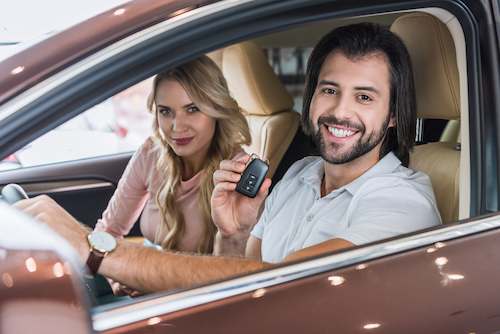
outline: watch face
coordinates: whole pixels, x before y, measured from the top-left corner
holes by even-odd
[[[88,239],[91,246],[96,250],[102,253],[106,253],[111,251],[115,249],[116,245],[116,241],[114,237],[108,233],[107,232],[99,231],[95,231],[90,234],[89,233]]]

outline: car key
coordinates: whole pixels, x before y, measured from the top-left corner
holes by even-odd
[[[266,175],[269,168],[268,164],[264,161],[258,158],[254,157],[250,162],[245,169],[242,174],[239,182],[237,183],[236,190],[240,193],[253,199],[257,194],[264,180]]]

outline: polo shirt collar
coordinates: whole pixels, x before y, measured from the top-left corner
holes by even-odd
[[[372,167],[359,177],[348,184],[340,188],[333,191],[332,193],[338,193],[344,189],[349,191],[353,196],[359,188],[369,179],[375,176],[379,176],[391,173],[401,165],[401,161],[397,158],[393,152],[389,152]],[[320,187],[324,174],[324,159],[319,159],[304,169],[304,173],[302,176],[302,181],[315,189]]]
[[[324,174],[324,160],[320,157],[315,161],[306,167],[300,177],[304,183],[314,188],[321,184]]]

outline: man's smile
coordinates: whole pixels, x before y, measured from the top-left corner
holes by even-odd
[[[352,129],[348,129],[340,127],[334,126],[327,126],[328,131],[334,136],[340,138],[344,138],[352,136],[359,131]]]
[[[329,135],[330,139],[339,139],[343,141],[351,139],[353,137],[360,132],[360,130],[355,128],[338,125],[334,125],[328,124],[323,123],[322,125],[327,131]]]

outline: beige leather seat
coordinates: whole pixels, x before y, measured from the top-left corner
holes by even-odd
[[[252,140],[252,144],[244,149],[249,153],[255,153],[265,159],[269,160],[270,165],[268,176],[272,177],[277,167],[298,129],[300,115],[293,111],[293,100],[280,81],[269,64],[262,50],[255,44],[251,42],[244,42],[224,48],[219,52],[214,52],[209,55],[221,68],[226,79],[231,93],[245,113],[249,124]]]
[[[460,120],[449,120],[446,125],[440,138],[440,141],[445,142],[449,142],[456,143],[460,142]]]
[[[399,18],[391,25],[391,30],[400,36],[406,45],[412,60],[417,98],[417,114],[419,118],[432,119],[460,120],[459,78],[454,43],[446,26],[440,21],[431,15],[423,13],[412,13]],[[456,126],[460,122],[453,122],[449,127],[455,127],[455,135],[446,135],[443,141],[416,146],[410,157],[410,167],[426,173],[431,179],[443,223],[448,223],[456,221],[458,217],[460,147],[456,140],[449,138],[457,138]]]

